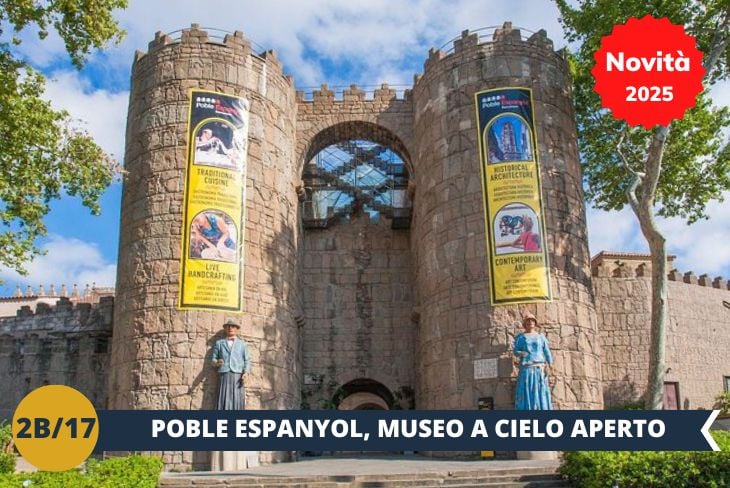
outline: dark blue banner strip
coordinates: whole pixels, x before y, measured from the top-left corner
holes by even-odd
[[[712,411],[471,411],[448,410],[418,411],[380,411],[370,410],[348,411],[267,410],[229,411],[181,411],[99,410],[100,431],[97,450],[118,451],[149,451],[173,450],[196,451],[223,450],[324,451],[399,451],[558,450],[562,451],[583,450],[712,450],[712,446],[700,430],[714,416]]]

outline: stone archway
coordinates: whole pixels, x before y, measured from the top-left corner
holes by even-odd
[[[389,410],[390,408],[386,401],[378,395],[368,392],[357,392],[348,396],[341,401],[338,407],[339,410]]]
[[[372,99],[366,101],[365,92],[354,86],[344,91],[342,100],[336,100],[334,92],[323,85],[322,89],[314,91],[312,100],[304,100],[302,92],[298,94],[297,106],[296,153],[297,166],[300,172],[306,162],[320,150],[329,145],[349,139],[366,139],[389,147],[398,153],[405,161],[409,171],[414,175],[414,166],[411,159],[415,141],[413,127],[414,114],[412,95],[408,89],[403,98],[397,98],[395,90],[389,88],[385,85],[375,91]]]
[[[410,173],[414,173],[410,152],[401,138],[393,131],[381,125],[367,121],[359,120],[354,121],[340,122],[325,128],[315,134],[308,142],[307,148],[302,153],[303,157],[301,161],[304,165],[309,161],[320,151],[328,146],[345,141],[359,139],[371,141],[393,150],[405,163]]]

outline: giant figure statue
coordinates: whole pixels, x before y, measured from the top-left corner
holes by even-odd
[[[217,406],[217,410],[239,410],[245,408],[244,377],[250,372],[251,366],[250,354],[246,342],[237,336],[240,325],[229,319],[224,325],[226,337],[217,341],[214,347],[212,359],[214,366],[218,368],[220,380],[219,384]]]
[[[218,388],[217,405],[217,410],[240,410],[245,408],[245,400],[244,379],[251,369],[251,360],[247,343],[237,336],[240,326],[237,322],[229,320],[224,324],[225,338],[216,341],[213,351],[212,363],[218,370],[220,380]],[[211,451],[211,471],[238,471],[251,467],[258,466],[258,451]]]
[[[528,313],[523,318],[522,324],[525,331],[516,336],[514,343],[514,355],[519,358],[519,372],[516,389],[515,408],[519,410],[552,410],[551,395],[546,370],[553,362],[547,339],[543,334],[535,331],[537,320],[533,314]]]

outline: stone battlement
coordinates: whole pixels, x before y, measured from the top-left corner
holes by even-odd
[[[251,55],[259,59],[280,74],[284,68],[273,50],[266,50],[249,39],[245,37],[242,31],[229,32],[224,30],[212,28],[201,28],[200,24],[192,23],[191,27],[168,33],[159,31],[155,33],[155,38],[148,43],[148,53],[137,50],[134,57],[135,64],[147,55],[156,52],[169,46],[180,45],[195,45],[208,44],[225,46],[242,55]],[[259,51],[259,53],[254,52],[254,48]]]
[[[424,64],[424,73],[445,58],[463,53],[479,45],[515,45],[524,46],[532,50],[547,50],[554,52],[553,42],[547,36],[547,32],[543,29],[533,32],[517,27],[513,27],[512,22],[506,22],[500,27],[489,27],[473,30],[464,30],[459,37],[452,39],[439,48],[431,48]],[[563,49],[556,52],[559,56],[563,57]]]
[[[54,305],[42,302],[35,303],[35,313],[28,304],[20,308],[15,316],[0,317],[0,384],[4,387],[0,392],[0,411],[12,411],[25,394],[35,388],[50,384],[66,384],[80,390],[98,408],[107,408],[108,388],[107,384],[112,337],[114,296],[105,296],[100,298],[98,303],[74,303],[70,297],[60,297]]]
[[[0,297],[0,317],[15,317],[21,309],[26,314],[32,314],[39,310],[43,313],[48,313],[47,308],[56,306],[60,298],[72,304],[97,304],[103,297],[113,297],[115,292],[114,287],[98,287],[94,285],[87,285],[82,291],[75,283],[70,291],[64,283],[58,292],[54,284],[46,287],[41,285],[36,289],[28,285],[24,293],[18,285],[15,292],[12,296]]]
[[[46,302],[35,302],[35,310],[29,305],[22,305],[16,311],[14,316],[0,317],[0,334],[11,332],[20,328],[26,330],[35,329],[44,330],[58,326],[62,329],[78,327],[78,321],[85,322],[82,317],[88,317],[92,315],[101,315],[108,318],[104,321],[110,324],[109,328],[111,331],[111,316],[114,309],[114,296],[103,296],[96,303],[82,302],[75,302],[66,297],[59,298],[54,305]],[[70,321],[63,318],[71,317]]]
[[[27,285],[24,293],[19,285],[17,285],[15,291],[12,296],[0,297],[0,301],[24,299],[43,298],[69,297],[74,301],[79,300],[83,301],[96,302],[100,297],[114,294],[114,287],[97,287],[95,283],[91,285],[87,283],[84,289],[80,291],[77,284],[74,284],[70,292],[68,290],[66,284],[62,284],[59,291],[56,290],[55,284],[50,284],[47,292],[45,286],[41,284],[36,291],[31,285]]]
[[[296,91],[297,102],[320,104],[327,104],[337,102],[349,103],[370,102],[376,102],[389,103],[396,101],[412,102],[412,89],[404,89],[403,92],[399,97],[398,91],[386,83],[382,83],[379,88],[365,90],[361,88],[356,84],[351,84],[348,88],[334,87],[330,88],[327,84],[322,84],[320,88],[309,92],[302,90]]]
[[[591,263],[592,276],[600,278],[651,278],[651,256],[647,254],[616,252],[609,252],[603,251],[592,258]],[[726,290],[730,290],[730,282],[721,276],[712,278],[707,274],[703,274],[698,277],[693,271],[682,272],[672,267],[676,256],[670,255],[668,259],[668,264],[671,270],[667,276],[669,281],[678,282]]]
[[[0,333],[2,333],[4,326],[16,317],[22,318],[26,317],[43,316],[58,314],[89,313],[93,310],[97,310],[101,311],[105,310],[112,311],[114,304],[114,296],[101,296],[97,302],[90,302],[74,301],[67,297],[61,297],[56,301],[55,305],[44,302],[39,302],[35,304],[35,310],[29,305],[22,305],[16,312],[14,317],[8,317],[0,318]]]

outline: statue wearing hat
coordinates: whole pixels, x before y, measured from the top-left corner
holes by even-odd
[[[516,336],[513,351],[519,362],[519,373],[516,386],[515,409],[520,410],[552,410],[551,395],[546,370],[553,362],[547,339],[544,335],[534,330],[538,326],[536,317],[530,313],[526,313],[523,318],[522,324],[525,331]]]
[[[251,366],[250,354],[246,342],[237,336],[241,324],[229,319],[224,325],[225,333],[225,338],[218,340],[215,344],[212,357],[213,366],[218,368],[220,378],[217,405],[217,410],[239,410],[245,408],[244,381],[244,376],[250,372]]]

